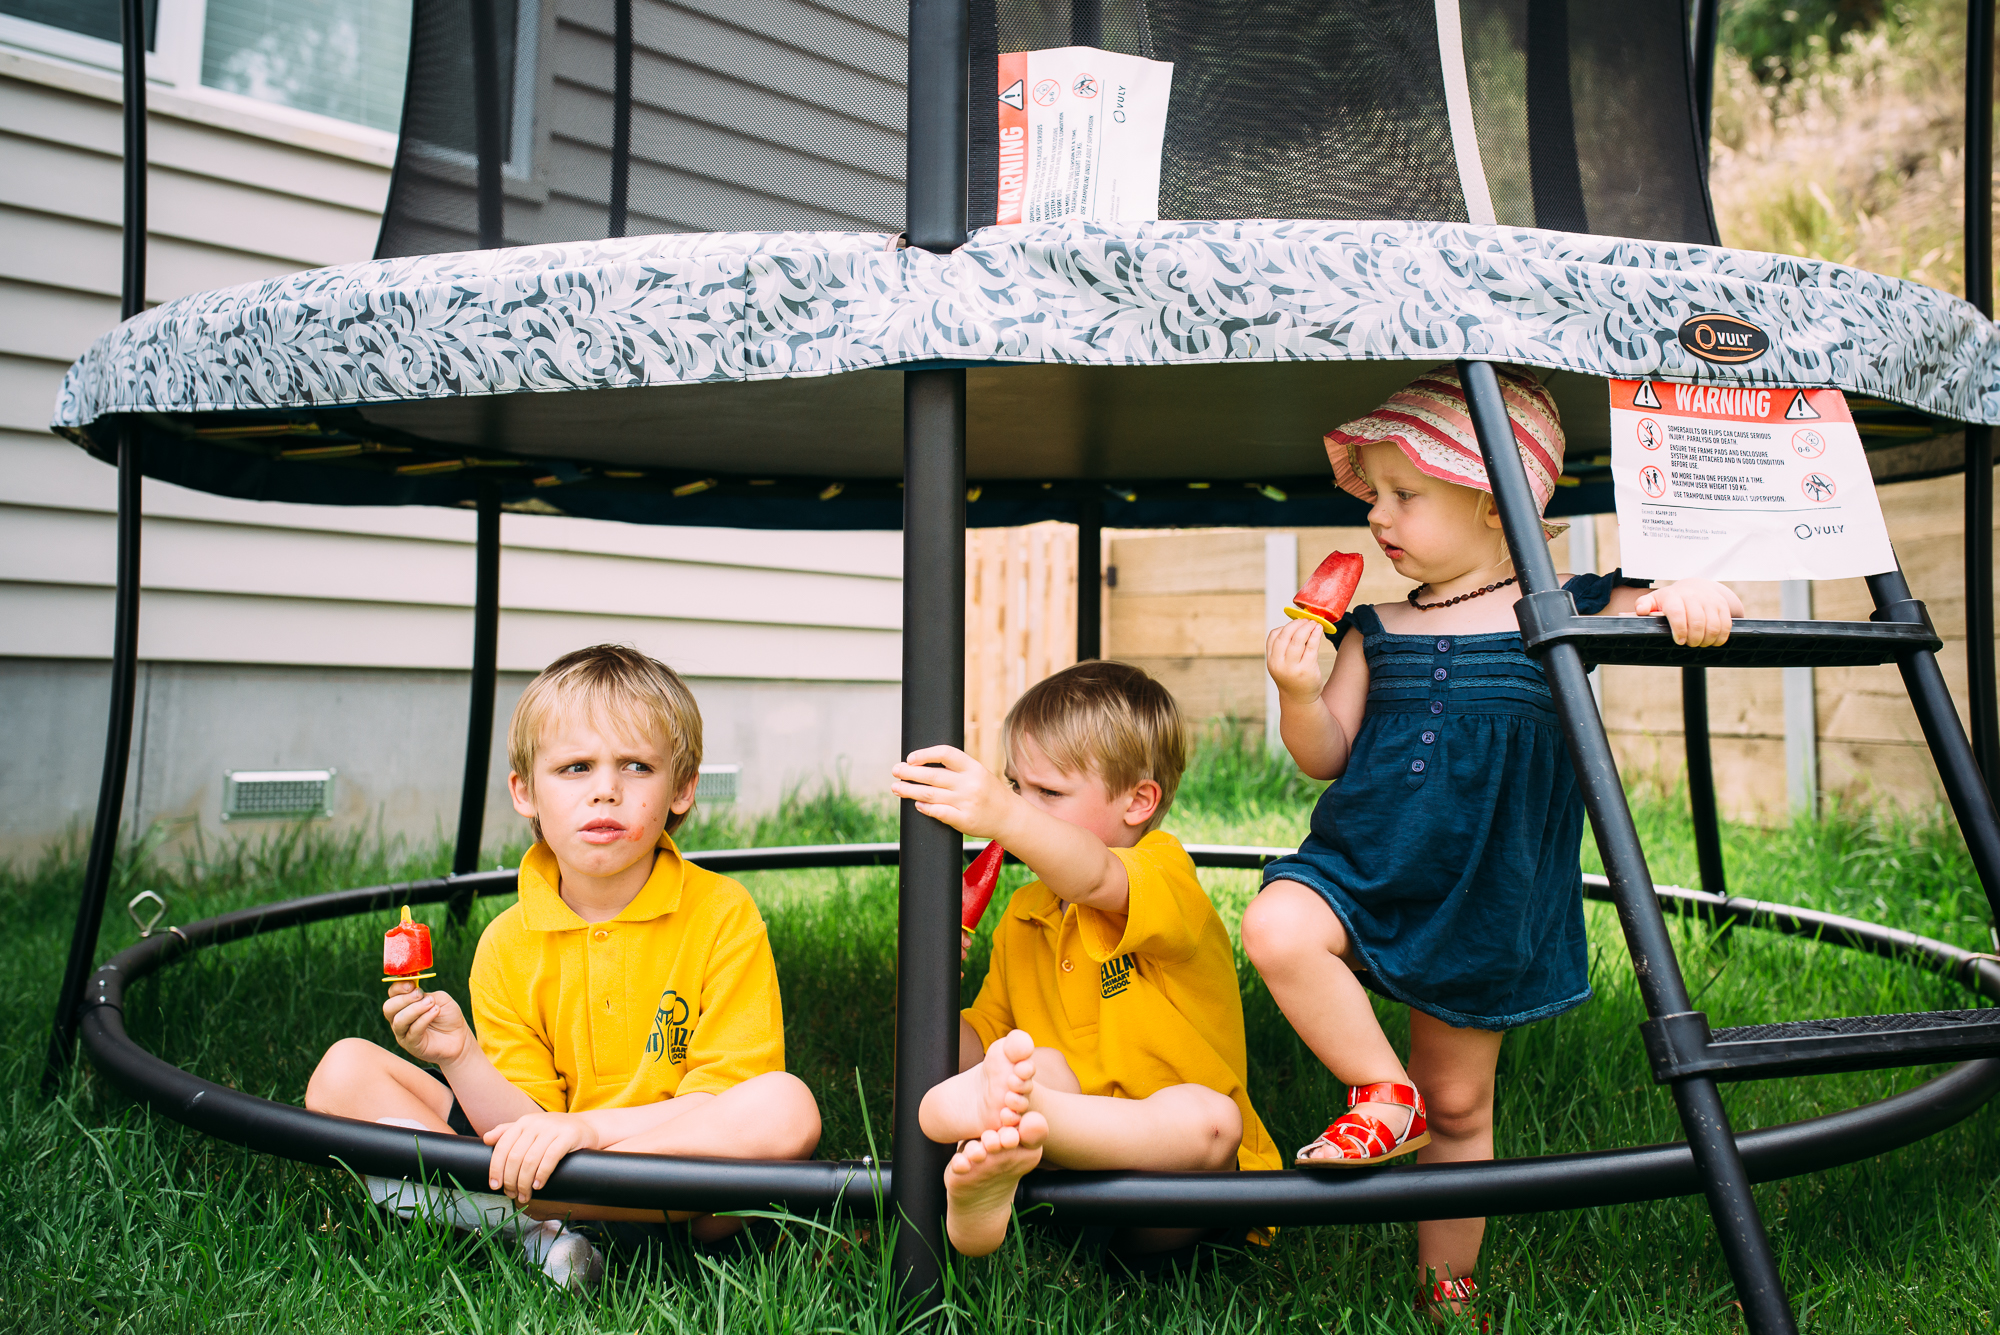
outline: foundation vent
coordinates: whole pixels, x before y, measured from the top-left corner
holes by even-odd
[[[697,790],[697,804],[715,805],[735,803],[738,797],[741,766],[732,764],[726,765],[705,765],[699,766],[699,778]]]
[[[225,771],[222,817],[224,821],[264,818],[287,819],[317,819],[331,816],[335,771],[331,769],[281,771]]]

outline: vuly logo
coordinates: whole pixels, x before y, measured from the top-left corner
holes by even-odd
[[[1104,962],[1100,969],[1101,998],[1107,1000],[1122,994],[1129,986],[1133,972],[1134,962],[1133,956],[1128,953]]]
[[[688,1024],[690,1013],[689,1003],[669,987],[661,996],[646,1045],[646,1053],[656,1062],[664,1053],[673,1065],[685,1063],[691,1030]]]
[[[1712,313],[1694,316],[1683,322],[1678,331],[1678,340],[1685,349],[1697,357],[1708,362],[1730,364],[1748,362],[1764,354],[1769,349],[1769,338],[1763,331],[1747,321],[1733,315]]]
[[[1844,525],[1813,525],[1801,523],[1795,526],[1795,537],[1803,542],[1818,536],[1834,536],[1844,532]]]

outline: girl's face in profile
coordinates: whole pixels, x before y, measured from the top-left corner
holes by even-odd
[[[1376,495],[1368,516],[1370,532],[1401,576],[1434,585],[1506,563],[1506,551],[1497,516],[1483,491],[1441,480],[1420,471],[1395,443],[1376,441],[1359,449],[1359,473]]]

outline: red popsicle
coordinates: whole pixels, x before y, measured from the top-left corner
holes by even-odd
[[[1336,551],[1329,554],[1294,598],[1294,605],[1284,608],[1286,616],[1293,619],[1311,619],[1331,632],[1346,612],[1363,572],[1364,558],[1359,554]]]
[[[424,924],[413,921],[408,906],[401,909],[401,920],[385,933],[383,964],[385,982],[412,981],[435,974],[424,972],[432,967],[432,952],[428,927]]]
[[[962,882],[962,930],[969,937],[975,932],[994,894],[1004,857],[1004,850],[997,840],[989,843],[965,870]]]

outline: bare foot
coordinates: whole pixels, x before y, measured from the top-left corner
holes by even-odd
[[[991,1253],[1004,1241],[1019,1178],[1040,1164],[1048,1124],[1039,1112],[1023,1115],[1018,1126],[989,1129],[976,1139],[967,1139],[949,1163],[945,1177],[947,1193],[946,1228],[951,1245],[962,1255],[979,1256]]]
[[[927,1136],[940,1143],[955,1143],[980,1136],[985,1131],[1017,1126],[1026,1110],[1034,1076],[1033,1040],[1026,1032],[1016,1029],[990,1045],[981,1064],[940,1083],[926,1094],[920,1109],[920,1125]]]

